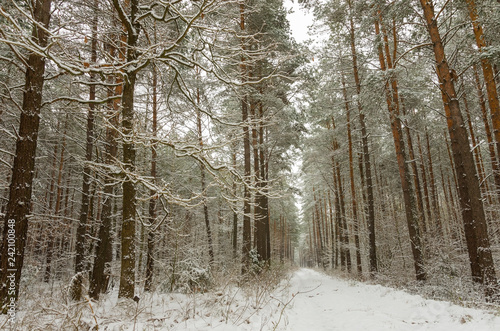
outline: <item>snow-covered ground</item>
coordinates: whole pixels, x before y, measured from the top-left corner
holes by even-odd
[[[300,269],[294,275],[291,280],[292,291],[301,291],[296,296],[286,314],[285,322],[282,329],[289,330],[311,330],[315,331],[328,330],[441,330],[445,331],[472,330],[484,331],[491,330],[500,330],[500,316],[496,316],[491,312],[465,308],[442,301],[426,300],[421,297],[378,285],[371,285],[332,278],[312,270]]]
[[[226,285],[213,292],[190,294],[170,293],[143,295],[138,303],[128,300],[118,300],[116,291],[106,296],[100,302],[72,303],[64,299],[64,294],[48,296],[41,293],[32,293],[32,297],[21,306],[17,325],[9,327],[4,316],[0,316],[0,330],[114,330],[206,330],[231,331],[278,330],[305,331],[340,330],[344,331],[409,330],[478,330],[483,331],[500,330],[500,307],[496,312],[461,307],[447,302],[430,300],[387,287],[336,278],[308,269],[299,269],[276,287],[276,278],[270,277],[248,281],[243,287],[236,287],[229,279],[218,282]]]

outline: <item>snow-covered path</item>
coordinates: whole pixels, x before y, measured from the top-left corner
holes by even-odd
[[[491,330],[500,330],[500,317],[485,311],[465,308],[445,302],[426,300],[421,297],[378,285],[370,285],[333,278],[309,269],[299,269],[291,279],[291,293],[298,293],[285,311],[284,319],[277,328],[281,330],[307,331],[338,330],[348,331],[353,330],[373,331],[378,330],[465,330],[469,331],[474,330],[486,331]]]

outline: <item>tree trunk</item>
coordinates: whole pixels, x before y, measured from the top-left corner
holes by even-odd
[[[154,249],[155,235],[153,225],[156,219],[156,206],[157,194],[154,190],[150,190],[150,198],[148,210],[149,214],[149,222],[150,226],[148,231],[147,240],[147,251],[146,270],[144,290],[149,292],[151,289],[154,267],[154,260],[153,253]],[[156,68],[154,64],[152,66],[152,89],[153,87],[152,96],[152,130],[151,153],[151,169],[150,174],[154,182],[156,182],[157,172],[156,170],[157,162],[156,140],[157,136],[157,114],[158,110],[157,103],[157,85],[158,81]],[[156,29],[155,31],[155,43],[156,41]]]
[[[279,226],[280,232],[280,249],[279,253],[280,257],[280,263],[284,263],[285,249],[285,219],[281,214],[280,216],[280,228]]]
[[[330,240],[331,236],[331,229],[329,225],[330,223],[328,218],[327,201],[327,197],[325,193],[324,192],[321,196],[321,206],[322,210],[323,224],[325,231],[324,230],[325,249],[327,253],[326,255],[329,256],[331,253],[331,244]],[[328,259],[325,259],[325,264],[328,265]]]
[[[422,146],[420,138],[420,136],[417,132],[417,141],[419,153],[420,163],[420,169],[422,176],[424,196],[425,202],[425,206],[426,214],[428,222],[428,229],[432,223],[431,211],[430,196],[428,188],[428,184],[426,171],[424,159]]]
[[[109,265],[113,259],[112,252],[112,241],[111,234],[112,224],[113,204],[114,199],[113,195],[115,187],[114,183],[115,179],[112,174],[107,174],[104,179],[104,200],[102,205],[101,220],[98,232],[98,240],[96,250],[96,256],[91,275],[89,293],[91,298],[98,300],[100,293],[104,293],[107,289],[110,274]],[[111,124],[106,127],[106,139],[104,161],[107,166],[112,166],[117,158],[118,154],[118,133],[115,128],[119,128],[119,119],[118,115],[121,103],[119,99],[115,99],[108,103],[108,120]],[[114,79],[116,86],[115,90],[108,90],[108,97],[115,95],[120,95],[122,92],[123,82],[120,76],[111,76],[108,83],[113,83]],[[112,48],[110,54],[113,58],[116,50]]]
[[[490,109],[493,129],[493,133],[496,143],[497,155],[500,155],[500,107],[494,71],[489,58],[483,55],[480,60],[483,73],[484,81],[486,87],[488,102]],[[479,18],[475,2],[475,0],[466,0],[468,8],[469,15],[471,19],[474,34],[479,53],[482,53],[487,44]]]
[[[214,262],[214,255],[212,234],[211,229],[209,217],[207,201],[206,182],[205,165],[200,162],[201,182],[202,193],[203,207],[204,218],[206,229],[207,238],[208,246],[209,259],[211,266]],[[200,149],[203,149],[202,124],[201,126],[201,114],[198,108],[196,109],[197,120],[198,140]],[[197,98],[197,107],[199,108],[200,100],[200,92],[198,87],[196,92]]]
[[[341,76],[342,82],[342,87],[347,119],[346,118],[347,126],[348,143],[349,165],[350,183],[351,197],[353,218],[354,232],[354,236],[356,251],[356,259],[357,271],[360,276],[362,274],[361,255],[360,249],[359,234],[359,223],[357,211],[357,205],[355,185],[354,174],[354,168],[353,151],[352,140],[350,112],[350,108],[347,96],[347,91],[345,85],[345,80],[343,75]]]
[[[449,164],[452,170],[453,168],[454,170],[454,161],[452,152],[450,148],[450,142],[448,141],[447,134],[446,130],[444,130],[443,135],[444,141],[447,149]],[[458,190],[459,185],[458,183],[457,174],[454,172],[452,172],[453,177],[455,186]],[[428,132],[426,132],[427,145],[428,151],[430,148],[429,140],[428,133]]]
[[[265,157],[263,148],[264,142],[264,138],[263,107],[262,100],[256,100],[251,103],[250,112],[253,120],[252,131],[252,144],[253,150],[254,172],[255,185],[258,189],[255,193],[254,209],[255,237],[257,252],[260,261],[268,263],[270,259],[270,247],[269,222],[267,201],[265,192],[266,190],[266,168]],[[260,93],[262,96],[262,91],[260,88]],[[260,63],[258,69],[260,72]]]
[[[373,182],[372,178],[368,136],[365,119],[365,115],[360,100],[361,84],[358,71],[357,54],[355,44],[354,25],[352,15],[349,15],[350,23],[350,39],[353,73],[356,86],[357,102],[362,139],[362,144],[364,167],[365,172],[364,176],[366,181],[367,203],[366,210],[368,227],[369,245],[369,264],[371,278],[378,271],[377,264],[377,260],[375,236],[375,213],[373,189]],[[349,8],[351,11],[351,0],[348,1]]]
[[[91,179],[91,172],[90,163],[92,160],[92,154],[94,146],[94,116],[95,106],[92,102],[96,99],[96,94],[95,75],[93,72],[90,77],[90,82],[89,101],[91,101],[89,105],[87,117],[86,140],[86,146],[85,161],[83,171],[83,178],[81,198],[81,206],[76,235],[76,240],[75,273],[78,273],[84,270],[85,263],[84,263],[86,227],[88,218],[89,204],[89,195]],[[97,41],[98,19],[98,9],[99,1],[97,0],[93,0],[94,15],[92,25],[91,56],[90,64],[95,64],[97,61]]]
[[[252,242],[251,241],[251,222],[250,218],[251,210],[250,205],[251,193],[248,186],[248,182],[250,179],[251,174],[250,145],[250,140],[248,114],[248,97],[244,91],[244,94],[241,101],[243,132],[244,158],[244,197],[242,243],[242,273],[246,273],[248,271],[250,260],[250,254]],[[240,5],[240,29],[243,34],[245,31],[245,0]],[[247,70],[245,62],[245,57],[243,54],[241,57],[240,69],[243,83],[247,80]],[[245,52],[245,45],[243,37],[242,40],[242,51]]]
[[[14,161],[9,192],[9,198],[4,219],[1,266],[2,273],[0,283],[5,285],[0,288],[0,305],[2,312],[6,313],[8,309],[14,305],[18,298],[20,281],[24,258],[24,252],[28,227],[28,214],[30,210],[33,178],[35,167],[35,160],[37,145],[45,67],[45,57],[35,53],[30,53],[27,60],[23,101]],[[47,33],[45,29],[49,29],[51,0],[34,0],[33,19],[44,29],[39,29],[37,24],[33,26],[32,37],[33,41],[42,47],[47,45]]]
[[[233,254],[233,258],[237,259],[238,237],[238,214],[237,216],[236,208],[233,208],[233,213],[232,234],[232,242]],[[237,164],[236,155],[236,151],[233,151],[232,154],[233,167],[236,169]],[[233,196],[237,197],[237,186],[236,182],[233,182]]]
[[[487,139],[491,165],[492,169],[495,186],[495,194],[499,203],[500,203],[500,173],[498,164],[497,155],[495,151],[495,145],[492,134],[487,113],[486,105],[482,88],[476,64],[473,65],[473,70],[478,99],[481,110],[482,119],[485,127],[485,131]]]
[[[466,114],[467,121],[469,132],[471,139],[473,152],[476,164],[476,169],[478,173],[478,178],[480,183],[484,185],[483,191],[486,195],[488,191],[487,186],[487,181],[484,181],[485,177],[484,173],[484,169],[482,168],[482,164],[481,149],[475,136],[474,128],[473,128],[471,116],[468,104],[468,101],[464,91],[463,96],[463,101]]]
[[[330,231],[331,239],[332,252],[331,257],[331,266],[332,268],[336,268],[338,266],[337,261],[338,263],[338,246],[336,242],[336,226],[335,228],[336,223],[334,219],[333,212],[330,190],[328,190],[328,203],[329,209],[330,223],[331,233]]]
[[[269,175],[268,168],[268,160],[266,160],[265,141],[264,119],[263,100],[259,104],[259,117],[260,121],[259,130],[259,154],[260,162],[259,160],[261,179],[260,185],[259,187],[262,193],[261,196],[261,211],[263,219],[264,224],[263,229],[265,233],[265,254],[263,258],[269,266],[271,258],[271,251],[270,228],[270,217],[268,191],[268,187],[267,189],[269,179],[268,176]],[[263,92],[261,88],[261,96]]]
[[[135,224],[136,210],[136,190],[133,178],[135,170],[135,162],[136,150],[133,142],[134,92],[136,76],[136,72],[130,72],[124,84],[122,99],[122,127],[124,138],[122,145],[123,151],[123,159],[125,174],[125,179],[122,184],[123,192],[123,206],[121,244],[121,269],[119,297],[134,298],[135,276],[135,236],[136,228]],[[133,46],[130,42],[128,46]]]
[[[422,241],[420,235],[419,223],[420,223],[414,191],[411,185],[411,176],[408,165],[400,117],[399,104],[399,98],[397,78],[391,75],[385,83],[386,100],[389,112],[392,132],[396,154],[403,196],[407,223],[414,263],[415,272],[417,280],[422,281],[426,279],[426,273],[424,269],[424,265],[422,247]],[[377,36],[380,36],[380,29],[379,24],[382,24],[383,41],[385,52],[385,60],[382,45],[378,47],[379,60],[382,71],[392,70],[393,68],[391,55],[388,42],[388,37],[386,32],[379,12],[378,17],[375,21],[375,31]]]
[[[59,146],[59,141],[55,141],[54,144],[53,158],[52,162],[50,178],[50,183],[48,191],[46,193],[46,201],[48,198],[47,209],[47,214],[51,214],[53,211],[53,204],[55,192],[56,172],[58,156]],[[58,119],[57,124],[56,132],[59,132],[60,128],[60,122]]]
[[[254,194],[254,239],[259,261],[265,261],[266,249],[266,235],[264,225],[265,227],[262,208],[262,194],[260,190],[262,181],[260,169],[260,163],[258,141],[259,121],[256,109],[258,106],[258,101],[253,97],[251,97],[250,108],[250,113],[252,124],[252,128],[251,132],[252,136],[253,166],[253,177],[254,185],[257,189]]]
[[[441,226],[441,221],[439,205],[438,201],[437,192],[433,167],[432,155],[430,147],[430,143],[428,131],[426,130],[425,134],[426,134],[427,151],[429,175],[431,192],[431,199],[433,214],[435,219],[434,220],[435,224],[434,225],[436,231],[440,232]]]
[[[135,238],[136,190],[134,182],[132,177],[135,170],[135,156],[136,152],[132,137],[133,133],[133,105],[135,78],[135,73],[128,74],[128,79],[125,81],[122,100],[123,104],[122,112],[123,116],[122,121],[122,127],[125,138],[123,142],[123,159],[126,179],[123,182],[123,206],[121,246],[121,261],[120,292],[120,297],[132,298],[134,295],[135,271]]]
[[[420,182],[420,178],[417,166],[416,156],[414,150],[411,133],[407,119],[404,126],[406,134],[410,161],[413,173],[414,179],[414,185],[416,193],[417,205],[420,213],[419,218],[421,221],[422,232],[427,233],[427,227],[424,207],[421,186]],[[407,116],[406,115],[405,107],[403,99],[401,102],[403,112],[403,116]]]
[[[324,247],[322,237],[322,231],[321,227],[320,214],[317,200],[314,186],[313,188],[312,187],[313,191],[314,207],[315,209],[313,213],[313,223],[316,224],[317,233],[318,261],[318,265],[320,265],[324,268],[325,268],[324,253]]]
[[[341,233],[341,237],[347,270],[350,274],[352,265],[351,260],[349,239],[349,231],[346,218],[345,207],[344,194],[341,175],[340,174],[340,166],[337,161],[336,166],[337,189],[339,196],[339,200],[341,215],[341,226],[342,228]]]
[[[135,280],[135,258],[136,252],[135,248],[136,222],[136,190],[134,177],[135,169],[136,150],[134,142],[134,100],[135,84],[137,76],[137,69],[133,68],[127,72],[124,80],[122,98],[122,128],[123,140],[122,144],[123,152],[123,165],[125,178],[122,183],[123,193],[123,205],[121,243],[121,267],[119,297],[134,298]],[[138,0],[130,0],[130,14],[128,18],[129,24],[133,25],[133,32],[127,32],[126,49],[126,57],[127,63],[131,63],[135,61],[137,56],[136,48],[139,31],[138,23],[135,18],[139,8]],[[128,22],[122,22],[124,26]]]

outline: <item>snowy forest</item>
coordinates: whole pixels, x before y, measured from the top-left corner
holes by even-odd
[[[0,227],[2,234],[0,261],[0,330],[14,330],[500,330],[500,188],[500,0],[0,0]]]

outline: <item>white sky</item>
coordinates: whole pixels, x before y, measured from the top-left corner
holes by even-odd
[[[308,32],[308,27],[313,24],[313,14],[305,9],[302,9],[297,0],[284,0],[284,6],[288,12],[287,17],[290,23],[292,35],[298,43],[302,43],[311,38]],[[299,182],[291,184],[302,190],[303,185],[301,176],[300,176],[302,165],[302,159],[300,158],[292,164],[291,170],[293,178]],[[296,199],[295,204],[299,212],[299,222],[303,218],[302,199],[300,195],[294,195]]]
[[[293,36],[298,43],[303,42],[310,37],[308,33],[308,28],[313,22],[313,15],[312,13],[301,8],[302,7],[298,4],[298,0],[284,0],[284,7],[288,10],[293,9],[293,13],[288,13],[287,17],[290,23],[291,31]]]

